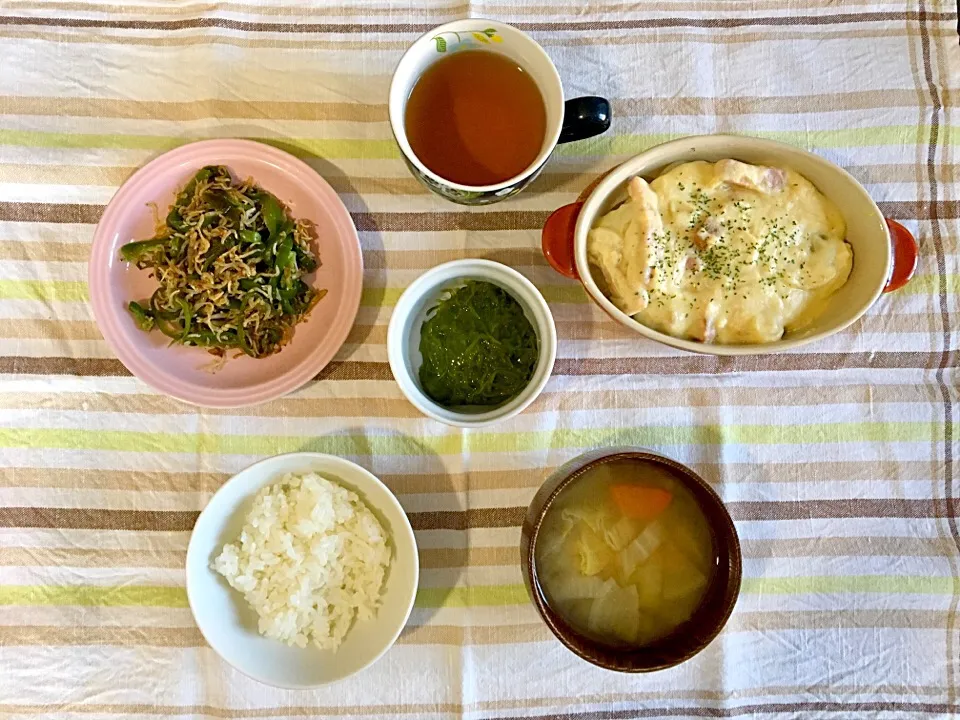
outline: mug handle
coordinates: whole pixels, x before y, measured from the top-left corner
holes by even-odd
[[[885,218],[889,233],[893,258],[893,266],[891,274],[883,290],[884,293],[895,291],[906,285],[914,275],[918,260],[918,244],[914,237],[903,225],[889,218]]]
[[[561,144],[586,139],[603,133],[610,127],[611,119],[610,102],[604,98],[595,96],[585,96],[567,100],[564,105],[564,113],[561,131],[558,143]]]

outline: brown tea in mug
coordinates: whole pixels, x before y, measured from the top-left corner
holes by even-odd
[[[473,186],[497,184],[519,174],[531,164],[540,152],[546,131],[546,108],[538,87],[528,72],[509,58],[492,52],[470,50],[457,52],[435,63],[424,72],[413,87],[406,105],[405,127],[408,140],[414,153],[426,167],[441,177],[456,183]]]

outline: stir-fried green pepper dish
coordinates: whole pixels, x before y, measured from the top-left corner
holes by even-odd
[[[234,183],[226,167],[211,166],[202,168],[179,194],[154,238],[126,244],[120,250],[121,258],[143,269],[151,269],[160,285],[147,302],[130,302],[129,309],[141,330],[158,329],[175,343],[207,348],[213,355],[224,356],[227,350],[236,349],[256,359],[278,352],[292,337],[295,326],[327,292],[314,290],[302,278],[317,268],[320,262],[310,248],[310,235],[306,223],[292,219],[277,198],[248,181]]]
[[[519,303],[505,290],[489,282],[468,281],[430,310],[421,328],[420,349],[423,361],[419,371],[421,385],[426,394],[445,407],[501,405],[516,396],[526,387],[534,373],[539,357],[539,348],[537,335]]]

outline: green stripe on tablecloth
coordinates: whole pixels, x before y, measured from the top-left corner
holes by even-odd
[[[659,445],[712,445],[724,443],[801,445],[810,443],[849,442],[930,442],[942,437],[942,424],[935,422],[866,422],[765,425],[640,426],[635,428],[583,429],[505,433],[477,433],[460,437],[458,433],[421,437],[415,442],[401,435],[368,435],[284,436],[195,434],[60,428],[0,428],[0,448],[55,448],[75,450],[263,455],[307,450],[342,455],[385,455],[420,456],[432,454],[452,455],[466,452],[519,452],[563,448],[596,447],[626,444]]]
[[[0,606],[84,606],[117,607],[122,606],[184,608],[188,606],[185,588],[165,586],[132,586],[110,587],[88,586],[24,586],[0,585]],[[858,593],[945,595],[953,592],[954,579],[947,577],[865,575],[861,576],[818,576],[751,578],[743,580],[741,593],[756,595],[762,594],[795,595],[817,593]],[[496,585],[420,588],[417,593],[415,606],[423,608],[525,605],[529,599],[523,584]]]
[[[27,147],[74,149],[114,149],[166,151],[203,137],[185,138],[156,135],[69,133],[0,129],[0,144]],[[777,140],[797,146],[818,148],[916,145],[921,143],[928,130],[927,126],[905,125],[865,127],[828,130],[751,131],[749,135]],[[393,139],[333,139],[293,138],[281,141],[270,138],[251,138],[279,147],[296,155],[310,154],[328,158],[377,159],[400,159],[400,153]],[[620,155],[636,153],[657,144],[683,136],[675,133],[645,133],[606,136],[558,147],[557,154],[564,156]],[[940,126],[944,144],[955,145],[959,136],[955,127]]]
[[[936,275],[916,275],[906,286],[895,292],[908,295],[935,295],[939,293],[940,289],[940,278]],[[960,294],[960,274],[947,274],[945,277],[945,289],[948,294]]]
[[[0,588],[0,605],[23,606],[54,606],[67,605],[108,607],[129,606],[180,608],[188,606],[185,589],[177,587],[155,586],[122,586],[118,587],[82,586],[28,586],[4,585]]]
[[[22,300],[74,302],[83,302],[89,299],[87,283],[82,281],[39,280],[0,279],[0,300]],[[590,301],[581,286],[568,284],[560,286],[541,285],[540,289],[548,302],[565,303],[586,303]],[[406,288],[365,287],[362,292],[361,305],[368,307],[393,307]]]
[[[87,283],[82,281],[39,280],[7,280],[0,280],[0,300],[22,300],[80,302],[88,300]],[[583,304],[591,301],[580,285],[545,285],[539,282],[538,287],[548,302],[555,303]],[[367,307],[394,307],[405,288],[364,287],[360,304]],[[900,293],[912,295],[933,295],[939,292],[939,279],[934,275],[921,275],[914,278]],[[960,275],[947,275],[947,294],[960,294]]]
[[[954,579],[950,577],[936,577],[901,575],[888,576],[878,575],[855,576],[776,577],[745,579],[742,582],[741,592],[752,594],[770,594],[787,595],[809,593],[894,593],[917,594],[952,594],[954,590]]]
[[[196,140],[211,139],[202,137],[186,138],[155,135],[62,133],[35,131],[21,131],[0,129],[0,145],[70,149],[94,149],[167,151]],[[280,141],[270,138],[252,138],[269,145],[273,145],[297,155],[316,155],[328,158],[355,159],[400,159],[400,154],[396,144],[392,139],[323,139],[301,138]]]
[[[850,128],[830,130],[773,131],[757,130],[739,134],[775,140],[800,147],[817,148],[840,148],[878,146],[921,145],[927,129],[923,126],[905,125],[893,125],[862,128]],[[577,143],[559,146],[556,152],[563,156],[620,155],[636,154],[656,144],[681,136],[634,134],[606,135]],[[945,144],[954,145],[960,136],[954,127],[941,126]]]
[[[9,300],[23,300],[79,302],[88,300],[87,282],[77,281],[31,280],[2,279],[0,283],[0,299]]]

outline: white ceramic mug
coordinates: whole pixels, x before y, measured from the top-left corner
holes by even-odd
[[[557,144],[587,138],[604,132],[610,125],[609,101],[598,97],[581,97],[564,102],[562,83],[558,71],[544,49],[525,33],[507,24],[485,19],[475,18],[448,23],[423,34],[405,53],[394,72],[389,95],[389,112],[392,131],[410,170],[427,188],[454,202],[467,205],[483,205],[499,201],[520,191],[537,176]],[[473,186],[460,184],[443,178],[426,167],[413,151],[408,140],[405,125],[406,103],[415,84],[428,67],[452,53],[467,49],[488,51],[505,56],[526,70],[539,88],[545,104],[546,114],[546,131],[539,154],[521,173],[493,185]]]

